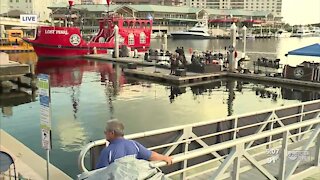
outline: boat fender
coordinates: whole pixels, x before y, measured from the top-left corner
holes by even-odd
[[[95,47],[93,47],[93,54],[97,54],[97,48]]]

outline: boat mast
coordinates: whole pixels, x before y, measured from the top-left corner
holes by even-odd
[[[71,22],[72,18],[71,19],[72,12],[71,8],[72,8],[74,1],[72,0],[70,0],[68,1],[69,5],[69,22],[68,20],[69,28],[71,26]]]
[[[107,2],[107,13],[109,19],[109,9],[111,1],[112,0],[106,0]]]

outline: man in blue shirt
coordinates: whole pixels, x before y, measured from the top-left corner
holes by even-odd
[[[116,120],[111,120],[107,122],[107,126],[105,132],[106,140],[110,142],[108,146],[103,149],[100,155],[99,160],[96,166],[96,169],[108,166],[109,165],[119,158],[130,155],[134,155],[137,159],[141,159],[153,161],[166,161],[168,165],[172,165],[172,157],[159,154],[157,152],[151,151],[147,149],[142,145],[134,140],[130,140],[124,139],[124,125],[120,121]]]

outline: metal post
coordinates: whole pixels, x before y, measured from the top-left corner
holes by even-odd
[[[232,179],[233,180],[239,180],[240,178],[240,167],[241,157],[243,156],[244,150],[244,143],[240,143],[242,144],[237,144],[235,148],[237,153],[237,155],[234,159],[233,162]]]
[[[234,52],[236,45],[236,32],[237,28],[235,24],[236,23],[233,23],[230,29],[231,33],[231,44],[232,44],[229,48],[230,55],[229,56],[229,70],[230,72],[234,72],[235,68],[235,63]]]
[[[246,48],[246,41],[247,31],[247,27],[245,26],[243,26],[242,30],[243,28],[243,52],[242,57],[245,58]]]
[[[287,179],[285,177],[286,164],[286,160],[288,148],[288,136],[289,132],[287,131],[286,130],[283,134],[282,145],[280,155],[280,163],[279,180],[283,180]]]
[[[237,27],[234,22],[230,28],[231,36],[231,42],[233,47],[235,48],[236,46],[236,33]]]
[[[318,133],[316,141],[316,144],[315,149],[316,147],[315,152],[315,161],[314,166],[316,166],[320,167],[320,133]]]
[[[182,145],[183,150],[184,148],[184,153],[187,154],[188,152],[188,144],[190,143],[187,142],[183,144]],[[182,169],[186,169],[187,168],[188,160],[184,160],[182,163]],[[180,179],[185,180],[186,178],[186,171],[183,171],[180,176]]]
[[[115,39],[114,53],[114,57],[117,58],[119,57],[119,29],[117,25],[115,25],[114,30],[114,34],[115,36],[114,41]]]
[[[50,153],[49,149],[45,150],[47,151],[47,180],[51,179],[50,178],[49,172],[49,168],[50,160],[49,162],[50,158],[49,160]]]

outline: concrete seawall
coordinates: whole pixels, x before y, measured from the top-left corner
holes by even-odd
[[[21,174],[24,178],[28,179],[39,180],[46,179],[47,176],[46,171],[47,173],[46,164],[46,160],[41,157],[35,153],[30,149],[13,137],[1,129],[0,132],[0,150],[8,153],[12,156],[14,160],[16,165],[17,173]],[[50,179],[68,180],[72,178],[67,175],[59,169],[54,166],[50,163]]]

